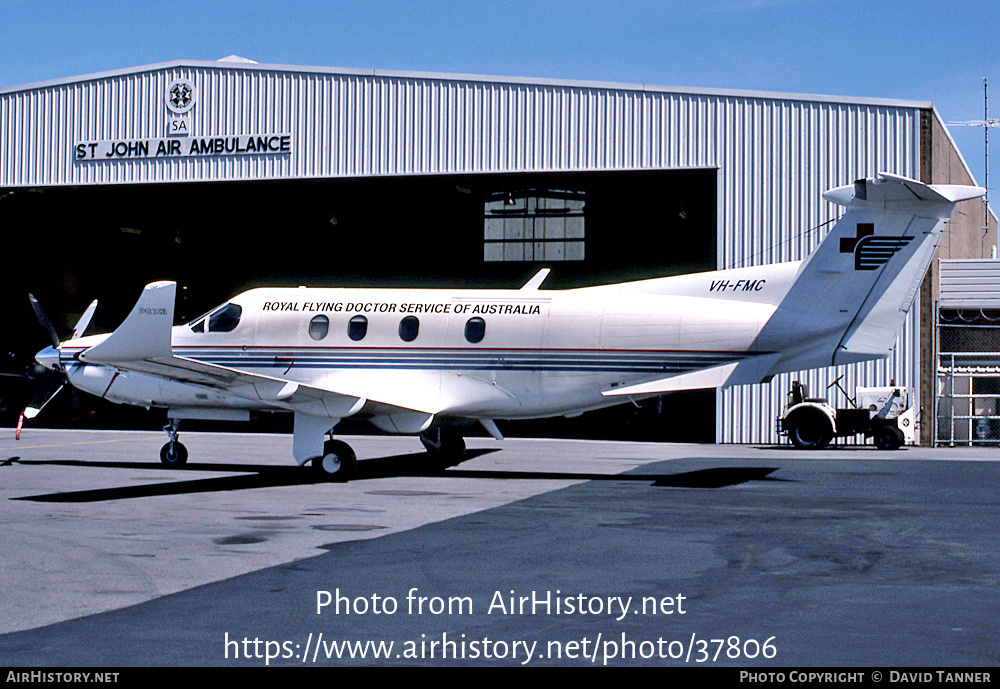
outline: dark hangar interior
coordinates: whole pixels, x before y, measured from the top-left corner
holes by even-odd
[[[37,297],[62,335],[67,335],[91,299],[100,303],[88,333],[112,331],[128,313],[145,283],[166,278],[179,282],[176,322],[187,322],[235,294],[259,286],[519,287],[541,267],[552,268],[545,289],[567,288],[723,268],[716,265],[717,170],[716,169],[408,176],[367,178],[120,185],[0,190],[0,214],[7,229],[9,268],[0,278],[9,312],[0,390],[0,425],[12,426],[31,395],[32,381],[24,376],[34,353],[48,343],[28,304],[28,291]],[[680,393],[586,414],[581,417],[500,423],[506,434],[712,442],[715,434],[715,390]],[[59,395],[33,425],[57,427],[125,427],[159,429],[165,412],[117,406],[75,391]],[[291,415],[262,414],[257,429],[290,430]],[[346,419],[337,431],[372,432],[371,426]]]

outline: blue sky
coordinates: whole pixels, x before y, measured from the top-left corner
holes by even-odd
[[[933,101],[945,122],[983,119],[983,77],[992,84],[991,116],[1000,118],[1000,1],[947,2],[923,0],[701,0],[697,2],[418,0],[215,2],[208,0],[58,2],[41,0],[0,0],[0,87],[185,58],[207,60],[237,54],[265,63],[504,75],[907,99]],[[952,127],[952,133],[979,183],[983,184],[983,127]],[[1000,127],[991,130],[992,189],[1000,187]]]

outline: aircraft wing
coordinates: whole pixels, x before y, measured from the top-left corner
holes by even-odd
[[[173,381],[195,384],[223,391],[231,395],[277,408],[301,412],[316,416],[342,418],[358,412],[366,403],[366,399],[293,381],[280,379],[182,357],[164,356],[124,360],[101,358],[87,355],[89,350],[81,354],[81,359],[87,362],[113,366],[121,370],[157,376]]]

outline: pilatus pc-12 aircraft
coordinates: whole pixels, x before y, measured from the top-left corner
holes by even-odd
[[[818,248],[806,260],[575,289],[541,290],[546,268],[519,289],[261,288],[244,292],[188,325],[174,326],[175,282],[147,284],[130,314],[113,333],[83,336],[92,309],[80,320],[71,339],[60,343],[44,312],[33,302],[54,343],[35,358],[75,387],[117,403],[166,408],[169,421],[160,460],[167,464],[184,464],[188,453],[177,438],[181,419],[249,419],[251,410],[284,410],[294,413],[293,457],[300,466],[310,462],[320,475],[346,481],[357,466],[351,446],[330,436],[341,418],[357,415],[385,431],[417,435],[442,467],[462,461],[465,448],[460,429],[476,421],[499,440],[495,420],[577,415],[586,411],[674,391],[764,382],[778,373],[887,357],[956,203],[983,195],[982,187],[926,184],[884,173],[828,192],[823,196],[847,209]],[[54,393],[38,394],[24,414],[31,419]]]

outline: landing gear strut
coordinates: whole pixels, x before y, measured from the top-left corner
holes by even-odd
[[[443,471],[449,467],[455,466],[464,461],[466,453],[466,446],[463,438],[455,429],[437,427],[420,434],[421,442],[427,451],[430,468]]]
[[[330,481],[345,482],[352,478],[357,468],[357,460],[355,452],[345,441],[331,439],[324,442],[324,454],[311,460],[312,469],[319,478]]]
[[[188,456],[188,452],[185,446],[178,441],[179,435],[178,431],[179,425],[179,419],[168,419],[168,424],[162,428],[168,435],[168,442],[161,448],[160,455],[160,459],[163,464],[170,466],[178,466],[183,465],[187,462]]]

